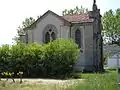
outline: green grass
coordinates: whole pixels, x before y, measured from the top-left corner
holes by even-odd
[[[78,86],[71,87],[67,90],[120,90],[119,86],[117,85],[116,76],[116,72],[114,71],[110,71],[110,72],[102,74],[83,74],[81,75],[83,79],[84,78],[87,80],[85,82],[77,85]]]
[[[120,90],[120,88],[118,89],[118,86],[116,84],[116,73],[115,71],[111,71],[106,73],[100,74],[89,74],[91,73],[85,74],[81,74],[81,77],[85,79],[87,79],[81,83],[77,82],[77,83],[73,85],[68,85],[72,83],[72,82],[64,84],[50,84],[36,83],[32,84],[26,83],[18,84],[20,83],[13,83],[2,81],[0,81],[0,90],[116,90]]]

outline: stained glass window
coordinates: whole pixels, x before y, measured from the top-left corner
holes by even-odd
[[[46,32],[45,35],[45,43],[46,43],[50,42],[50,36],[49,32]]]
[[[75,39],[76,45],[77,43],[80,49],[81,46],[81,33],[79,29],[77,29],[75,33]]]

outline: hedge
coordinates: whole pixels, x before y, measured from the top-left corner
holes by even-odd
[[[17,76],[16,74],[20,71],[22,71],[24,76],[25,77],[30,78],[34,77],[35,78],[41,77],[42,78],[63,78],[71,74],[73,70],[73,67],[80,54],[80,51],[78,47],[73,40],[69,39],[58,39],[54,41],[47,44],[40,45],[40,44],[35,43],[31,44],[27,44],[27,45],[21,43],[10,46],[8,45],[4,45],[1,47],[0,48],[0,72],[7,72],[5,71],[13,72],[15,73],[14,77],[18,77]]]

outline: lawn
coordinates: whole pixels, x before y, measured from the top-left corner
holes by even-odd
[[[116,72],[114,71],[109,71],[111,72],[107,72],[102,74],[89,74],[91,73],[85,74],[81,74],[81,78],[86,79],[86,80],[81,83],[82,82],[78,82],[76,79],[76,82],[78,83],[72,84],[74,82],[64,83],[53,83],[55,84],[51,83],[52,84],[48,83],[50,84],[40,83],[42,82],[38,83],[27,83],[25,82],[21,84],[17,83],[19,82],[14,83],[10,82],[0,81],[0,90],[120,90],[120,89],[117,88],[116,81]]]
[[[79,84],[75,87],[67,89],[70,90],[120,90],[119,86],[117,85],[116,76],[116,71],[111,71],[101,74],[82,74],[82,76],[81,77],[86,79],[86,82],[84,83]]]

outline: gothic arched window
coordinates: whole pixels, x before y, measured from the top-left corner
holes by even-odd
[[[43,39],[44,43],[47,43],[51,41],[56,40],[57,33],[57,29],[54,25],[48,24],[45,28],[43,33],[43,37],[44,41]]]
[[[50,36],[49,32],[46,32],[45,35],[45,43],[46,43],[50,42]]]
[[[52,40],[55,40],[56,38],[54,31],[53,33],[52,31],[51,36]]]
[[[76,43],[79,47],[80,49],[81,45],[81,33],[79,29],[77,29],[75,33],[75,41]]]

